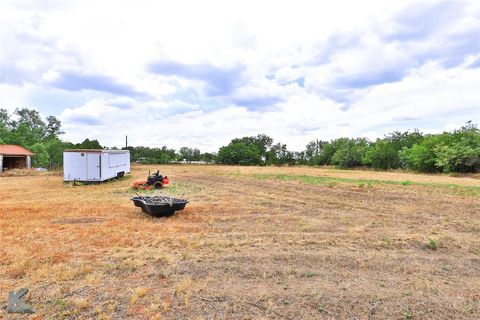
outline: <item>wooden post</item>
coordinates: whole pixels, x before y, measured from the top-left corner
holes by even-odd
[[[4,171],[3,170],[3,155],[0,155],[0,172]]]
[[[32,168],[31,167],[31,156],[27,156],[26,159],[27,170],[28,169]]]

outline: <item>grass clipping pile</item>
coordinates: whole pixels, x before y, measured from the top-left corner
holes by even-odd
[[[480,180],[466,178],[364,171],[340,171],[321,168],[298,168],[168,165],[168,173],[176,179],[167,189],[141,192],[152,196],[166,192],[175,197],[182,195],[192,202],[181,212],[166,219],[153,219],[139,211],[128,198],[135,196],[128,180],[73,188],[63,184],[61,176],[33,176],[28,178],[28,188],[16,177],[0,177],[0,295],[6,305],[7,292],[24,287],[30,290],[26,303],[35,310],[37,319],[412,319],[479,319],[480,310]],[[140,180],[157,167],[132,165],[132,178]],[[8,318],[5,310],[0,308],[0,318]]]
[[[171,206],[175,204],[182,204],[188,202],[188,200],[169,196],[162,195],[148,196],[142,196],[138,195],[140,198],[144,200],[147,204],[158,205],[162,205],[167,204]]]

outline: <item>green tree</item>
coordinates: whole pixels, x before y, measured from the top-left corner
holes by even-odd
[[[98,140],[91,140],[87,138],[85,140],[81,142],[71,146],[72,149],[103,149]]]
[[[251,145],[255,147],[258,151],[263,162],[264,163],[266,162],[267,154],[268,150],[269,150],[273,143],[273,139],[270,137],[264,134],[259,134],[256,136],[252,136],[240,138],[233,139],[231,143],[242,143],[246,145]]]
[[[365,155],[362,160],[362,164],[376,168],[385,170],[394,168],[398,168],[400,164],[399,151],[395,145],[389,141],[380,139],[374,143],[366,150]]]
[[[19,109],[17,108],[14,113],[19,118],[11,122],[14,131],[21,128],[28,131],[31,138],[30,144],[33,144],[39,142],[43,139],[45,135],[46,125],[38,111],[34,109],[29,109],[25,108]]]
[[[440,170],[436,165],[436,155],[434,149],[437,144],[441,139],[441,135],[426,135],[421,143],[415,144],[410,148],[404,147],[399,153],[399,157],[402,167],[413,170],[419,172],[436,172]]]
[[[337,165],[343,168],[349,168],[358,166],[362,165],[362,160],[369,144],[367,140],[363,138],[359,138],[357,139],[345,139],[341,141],[341,144],[338,144],[337,148],[331,160],[331,164]]]
[[[228,145],[220,148],[218,154],[218,161],[223,164],[255,165],[258,165],[262,163],[262,156],[261,152],[255,144],[245,142],[240,139],[235,139]]]
[[[49,163],[49,155],[44,144],[40,143],[37,143],[29,147],[29,150],[36,154],[35,155],[32,159],[32,166],[35,167],[40,167],[47,168]]]
[[[454,132],[445,132],[441,134],[432,135],[428,135],[419,143],[414,145],[410,148],[405,148],[401,151],[400,156],[402,162],[405,167],[411,169],[421,172],[433,172],[437,171],[450,172],[478,172],[480,169],[480,132],[477,126],[471,122],[467,122],[467,124]]]
[[[10,116],[7,110],[5,109],[0,109],[0,128],[6,128],[9,126],[10,122]]]
[[[345,147],[345,145],[349,143],[353,139],[345,138],[338,138],[322,144],[322,147],[319,154],[313,157],[313,161],[312,161],[314,165],[330,165],[335,164],[333,160],[335,153]],[[341,156],[339,155],[337,158]]]
[[[311,164],[316,164],[316,159],[318,163],[318,158],[321,153],[323,148],[328,142],[316,139],[316,140],[309,142],[306,146],[306,148],[304,152],[305,156],[305,160],[309,162]]]
[[[305,151],[301,151],[299,152],[294,152],[293,155],[294,160],[294,164],[302,165],[306,165],[310,163],[309,162],[307,159],[306,154],[305,156]]]
[[[266,164],[280,165],[289,164],[294,164],[295,160],[293,152],[290,152],[287,148],[286,144],[277,143],[277,144],[272,145],[268,151],[266,153]]]
[[[4,109],[0,109],[0,144],[4,144],[7,138],[7,136],[9,133],[8,124],[9,126],[9,116],[8,111]]]
[[[52,116],[48,116],[47,118],[47,122],[45,128],[44,137],[48,139],[52,139],[60,137],[58,136],[65,133],[61,130],[61,123],[56,117]]]
[[[200,150],[196,148],[182,147],[179,151],[180,160],[185,160],[190,163],[190,162],[195,161],[199,161],[200,159],[201,154]]]
[[[207,163],[213,163],[217,161],[217,154],[215,153],[211,153],[205,152],[207,153],[202,153],[200,157],[201,160],[206,162]]]
[[[332,160],[332,158],[335,153],[337,148],[337,144],[333,140],[332,142],[328,142],[323,145],[321,151],[318,155],[314,155],[312,158],[311,163],[314,165],[330,165]]]
[[[476,125],[468,121],[467,124],[460,129],[454,131],[451,135],[451,139],[450,143],[440,143],[433,148],[436,155],[436,166],[440,168],[445,172],[477,172],[480,168],[480,132]]]
[[[218,153],[218,160],[220,163],[229,164],[254,165],[259,165],[267,163],[268,153],[273,142],[273,139],[264,134],[258,134],[257,136],[253,136],[233,139],[228,146],[221,147]]]
[[[125,148],[130,151],[132,161],[139,161],[143,163],[158,164],[162,164],[171,162],[176,161],[177,155],[174,149],[170,149],[165,146],[161,148],[153,148],[141,146],[137,147],[133,147],[129,146],[130,147]]]
[[[62,141],[57,138],[53,138],[48,140],[48,141],[44,143],[48,157],[48,167],[49,169],[53,169],[61,167],[63,164],[63,151],[66,149],[71,148],[71,144]]]
[[[400,168],[402,163],[400,160],[400,152],[405,148],[410,148],[415,144],[419,143],[423,140],[423,136],[417,129],[411,132],[407,131],[404,132],[396,131],[387,135],[383,139],[379,139],[368,148],[363,159],[363,164],[374,167],[375,168],[384,170]]]
[[[53,116],[49,116],[47,119],[47,123],[44,122],[40,114],[37,110],[24,108],[20,109],[17,108],[14,112],[17,120],[11,120],[12,118],[5,109],[0,109],[0,138],[3,143],[18,144],[27,147],[43,142],[47,139],[57,138],[61,133],[61,122]]]
[[[253,144],[255,144],[257,148],[260,152],[262,157],[265,157],[265,155],[268,150],[272,145],[273,143],[273,139],[270,137],[264,134],[258,134],[257,136],[253,138]]]
[[[9,144],[17,144],[26,147],[33,145],[37,143],[41,142],[41,136],[37,134],[39,133],[34,131],[25,123],[14,123],[14,127],[8,132],[5,138],[5,142]]]

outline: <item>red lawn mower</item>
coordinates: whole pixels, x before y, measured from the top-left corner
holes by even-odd
[[[135,190],[143,190],[160,189],[164,187],[162,186],[169,184],[169,179],[167,176],[163,176],[159,173],[158,169],[157,172],[152,175],[150,175],[150,171],[148,177],[146,181],[136,182],[134,182],[132,188]]]

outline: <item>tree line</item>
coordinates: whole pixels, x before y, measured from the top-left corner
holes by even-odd
[[[105,148],[96,140],[91,140],[87,138],[81,143],[72,143],[61,140],[60,137],[64,133],[61,128],[61,123],[56,117],[52,116],[43,119],[40,113],[36,109],[21,108],[17,108],[11,115],[6,109],[0,109],[0,144],[13,144],[20,145],[35,153],[35,155],[32,159],[32,166],[53,169],[60,168],[63,164],[63,151],[66,149],[101,149]],[[186,160],[187,162],[202,161],[209,163],[215,162],[216,154],[212,153],[202,153],[196,148],[182,147],[178,152],[165,146],[161,148],[140,147],[133,147],[121,148],[130,150],[131,154],[131,160],[134,161],[149,164],[164,164]],[[118,149],[114,147],[111,149]]]
[[[217,153],[202,153],[198,148],[182,147],[177,151],[168,147],[154,148],[142,146],[122,148],[130,150],[132,161],[150,164],[164,164],[182,161],[190,162],[199,161],[231,165],[331,165],[343,168],[368,167],[381,170],[398,169],[405,169],[421,172],[480,172],[480,131],[476,125],[469,121],[459,129],[438,134],[424,134],[417,130],[392,132],[374,141],[363,138],[340,138],[327,141],[319,139],[309,142],[303,151],[289,151],[287,145],[280,142],[275,143],[272,138],[264,134],[233,139],[228,145],[220,147]],[[103,149],[97,140],[86,139],[81,143],[76,144],[63,141],[59,138],[63,134],[60,121],[53,116],[43,119],[38,111],[33,109],[21,108],[10,114],[5,109],[0,109],[0,144],[19,144],[37,154],[32,159],[32,166],[53,169],[63,166],[63,149]]]
[[[5,109],[0,109],[0,144],[16,144],[24,147],[36,154],[32,159],[32,166],[54,169],[63,166],[63,150],[68,149],[91,149],[102,148],[97,140],[92,140],[86,139],[81,143],[76,144],[62,141],[59,137],[64,133],[61,129],[61,123],[55,116],[49,116],[44,120],[37,110],[25,108],[17,109],[11,114]]]
[[[130,146],[122,149],[128,149],[130,152],[132,161],[147,164],[165,164],[183,161],[188,163],[201,161],[207,163],[214,163],[216,160],[216,153],[203,153],[197,148],[183,147],[178,150],[178,152],[174,149],[167,148],[166,146],[159,148],[143,147],[145,146],[134,147]]]
[[[274,144],[272,139],[266,135],[260,134],[255,137],[247,137],[234,139],[226,146],[221,147],[218,153],[217,162],[224,164],[249,165],[334,165],[342,168],[367,167],[381,170],[402,169],[431,173],[436,172],[480,172],[480,131],[476,125],[469,121],[462,127],[452,132],[444,132],[440,134],[424,134],[417,130],[409,131],[396,131],[374,141],[370,141],[365,138],[340,138],[327,141],[315,140],[308,143],[304,151],[298,152],[289,151],[285,144],[279,143]]]

